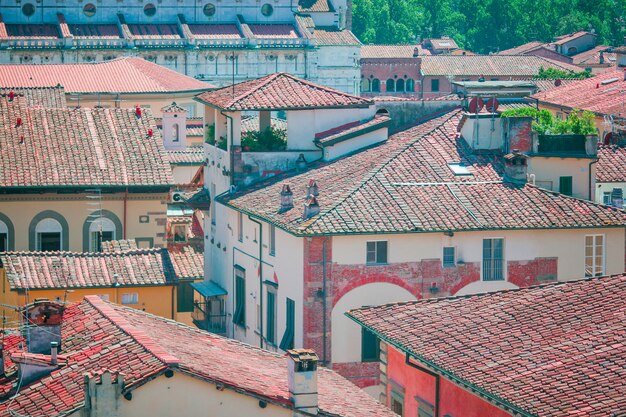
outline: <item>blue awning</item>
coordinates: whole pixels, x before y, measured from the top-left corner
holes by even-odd
[[[201,282],[195,282],[191,284],[192,288],[203,296],[206,297],[211,297],[222,296],[227,295],[227,291],[213,281],[203,281]]]

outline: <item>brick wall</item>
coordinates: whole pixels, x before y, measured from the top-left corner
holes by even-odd
[[[508,281],[520,287],[527,287],[533,285],[549,282],[553,282],[557,280],[557,272],[558,258],[537,258],[527,261],[507,261],[507,273]]]

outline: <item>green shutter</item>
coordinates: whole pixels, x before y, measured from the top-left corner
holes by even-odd
[[[572,196],[573,190],[573,177],[569,176],[564,176],[559,178],[559,191],[560,193],[565,195]]]
[[[289,349],[293,349],[294,345],[295,321],[295,302],[287,297],[286,302],[286,328],[279,347],[281,350],[285,351]]]
[[[187,281],[180,281],[177,287],[177,312],[193,312],[194,291],[190,284],[193,282]]]
[[[374,362],[379,360],[379,341],[376,335],[367,329],[362,326],[361,337],[361,362]]]
[[[236,278],[235,310],[233,320],[234,324],[241,326],[245,326],[246,322],[245,321],[245,278],[238,276]]]
[[[266,340],[274,345],[276,343],[275,326],[275,308],[276,310],[275,297],[275,293],[267,291],[267,315],[266,336]]]

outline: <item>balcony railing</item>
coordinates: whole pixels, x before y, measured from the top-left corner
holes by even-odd
[[[226,314],[207,314],[207,304],[203,302],[194,302],[194,309],[192,313],[192,318],[195,325],[199,328],[217,334],[226,334]]]

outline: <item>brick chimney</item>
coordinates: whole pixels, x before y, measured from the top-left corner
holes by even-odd
[[[527,162],[528,156],[524,155],[518,149],[514,149],[512,152],[504,156],[504,162],[505,166],[504,171],[504,177],[506,181],[511,182],[522,183],[526,182],[527,178]]]
[[[290,397],[296,411],[300,411],[315,415],[318,414],[317,373],[317,364],[319,359],[314,351],[309,349],[295,349],[287,351],[288,358],[288,382]]]
[[[52,350],[51,343],[55,342],[57,347],[61,347],[61,325],[63,318],[64,306],[50,301],[46,299],[38,299],[33,303],[24,307],[22,311],[23,318],[26,325],[22,332],[24,339],[28,341],[28,353],[51,355]]]
[[[117,372],[105,371],[93,374],[84,374],[84,393],[85,403],[84,408],[85,412],[83,415],[87,417],[118,417],[121,415],[119,402],[124,388],[124,374]],[[125,395],[133,395],[129,393]]]
[[[171,104],[162,108],[162,133],[165,150],[181,150],[186,148],[186,127],[187,111],[185,108],[178,106],[174,101]]]
[[[517,149],[521,152],[530,152],[532,148],[532,142],[533,136],[532,127],[533,117],[504,117],[506,118],[501,118],[503,127],[503,131],[505,138],[504,144],[506,153],[513,149]]]
[[[281,213],[289,210],[294,207],[293,200],[293,194],[290,188],[289,184],[285,183],[282,187],[280,194],[280,208],[279,212]]]

